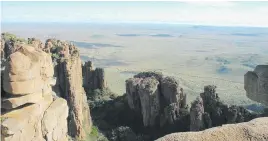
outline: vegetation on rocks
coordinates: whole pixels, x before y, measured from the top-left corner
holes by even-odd
[[[22,38],[16,36],[16,35],[6,32],[4,33],[2,33],[2,39],[4,39],[6,41],[10,40],[11,41],[18,42],[22,42],[26,43],[26,40]]]

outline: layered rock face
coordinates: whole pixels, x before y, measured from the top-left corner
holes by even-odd
[[[149,72],[144,72],[136,75],[132,78],[126,80],[126,92],[128,104],[131,109],[142,115],[143,119],[143,123],[145,127],[162,126],[169,124],[174,124],[178,120],[180,116],[180,110],[186,107],[186,96],[183,92],[178,83],[174,78],[170,77],[164,77],[161,73]]]
[[[199,131],[205,129],[230,123],[238,123],[248,121],[252,119],[257,117],[257,115],[249,112],[243,107],[234,105],[230,106],[221,102],[216,91],[216,86],[210,85],[204,87],[204,92],[199,95],[202,96],[196,99],[192,104],[190,111],[191,121],[191,131]]]
[[[197,97],[197,99],[193,102],[191,107],[190,110],[190,116],[191,120],[190,118],[191,123],[190,128],[191,131],[196,131],[203,130],[204,128],[204,121],[203,117],[204,113],[203,101],[201,97]]]
[[[51,57],[57,61],[57,63],[55,66],[55,70],[57,79],[56,92],[62,97],[66,99],[69,107],[68,127],[68,131],[69,135],[78,139],[78,140],[82,140],[86,138],[86,135],[90,133],[92,124],[89,108],[85,92],[82,86],[82,64],[79,53],[77,48],[72,45],[62,41],[49,39],[46,43],[45,49],[48,49],[51,53],[55,55],[59,55],[60,58],[55,58],[55,56]]]
[[[248,122],[241,123],[235,124],[229,124],[218,127],[211,128],[206,130],[197,132],[193,132],[175,133],[167,135],[156,140],[157,141],[267,141],[268,139],[268,117],[263,117],[265,118],[257,118]]]
[[[255,71],[250,71],[245,74],[244,77],[244,88],[246,91],[247,97],[255,101],[268,105],[268,65],[259,65],[253,70]]]
[[[93,67],[93,63],[90,61],[86,61],[82,68],[83,76],[83,85],[86,91],[87,92],[94,91],[92,90],[98,89],[102,90],[107,87],[107,83],[105,79],[105,75],[104,70],[103,68],[98,68],[94,69]]]
[[[53,67],[51,57],[44,52],[37,50],[33,47],[25,45],[20,45],[18,49],[9,56],[5,63],[5,69],[3,73],[3,88],[6,93],[5,96],[1,94],[2,102],[1,112],[2,110],[1,136],[3,141],[67,141],[67,124],[68,108],[66,100],[52,95],[53,94],[51,86],[53,85]]]

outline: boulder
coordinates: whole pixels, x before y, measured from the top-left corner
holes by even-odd
[[[191,132],[175,133],[167,135],[156,140],[157,141],[266,141],[268,138],[268,120],[267,116],[262,118],[257,118],[250,121],[236,124],[229,124],[218,127],[211,128],[203,131],[195,132]]]
[[[1,139],[5,141],[67,141],[67,122],[68,108],[65,100],[53,98],[52,91],[53,69],[51,57],[47,54],[30,46],[23,44],[21,44],[19,49],[12,53],[6,61],[3,80],[3,88],[6,94],[1,96],[2,102],[1,116],[2,120],[1,125]]]
[[[244,88],[246,91],[247,97],[255,101],[268,105],[268,65],[259,65],[253,70],[255,71],[250,71],[245,74],[244,77]]]
[[[41,128],[41,122],[44,111],[47,109],[52,102],[53,101],[52,96],[53,95],[46,95],[41,102],[27,106],[18,109],[14,109],[6,113],[2,113],[1,117],[3,118],[1,125],[1,131],[2,129],[1,135],[4,137],[5,141],[28,141],[43,140],[43,138]]]

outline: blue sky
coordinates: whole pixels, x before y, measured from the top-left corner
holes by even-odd
[[[129,2],[125,1],[117,2],[52,2],[54,1],[46,2],[6,2],[2,2],[2,22],[155,22],[178,23],[186,23],[206,25],[222,25],[229,26],[233,25],[238,26],[263,26],[268,27],[268,1],[258,2],[193,2]]]

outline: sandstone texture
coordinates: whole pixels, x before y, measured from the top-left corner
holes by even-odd
[[[5,68],[3,72],[3,89],[6,94],[1,96],[2,100],[1,115],[2,120],[1,125],[1,137],[2,141],[67,141],[67,124],[68,108],[66,100],[59,98],[53,98],[51,85],[52,86],[51,80],[53,79],[53,67],[50,55],[42,51],[38,50],[31,46],[20,44],[18,48],[10,53],[5,63]],[[53,119],[53,121],[49,120]]]
[[[92,124],[89,108],[87,100],[86,94],[82,86],[83,81],[82,76],[82,64],[79,53],[77,48],[68,42],[51,39],[48,39],[44,48],[47,49],[52,53],[52,57],[56,63],[54,68],[55,72],[54,76],[58,78],[57,79],[56,85],[54,89],[58,95],[66,99],[69,107],[68,126],[68,134],[72,137],[78,140],[83,140],[87,137],[85,136],[90,133]]]
[[[244,88],[246,91],[246,93],[247,97],[253,100],[263,104],[268,105],[268,65],[259,65],[253,70],[255,71],[250,71],[245,74],[244,77]]]
[[[157,141],[267,141],[268,139],[268,120],[267,116],[262,118],[257,118],[247,122],[235,124],[228,124],[218,127],[211,128],[206,130],[197,132],[193,132],[175,133],[167,135],[156,140]]]

